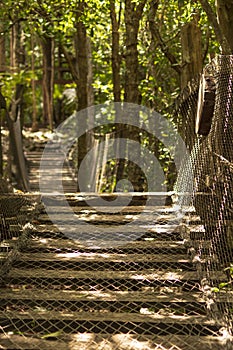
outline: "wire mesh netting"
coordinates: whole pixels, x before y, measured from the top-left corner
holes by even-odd
[[[1,273],[0,348],[5,349],[110,349],[144,349],[182,350],[191,349],[231,349],[232,305],[231,267],[232,257],[232,135],[232,56],[221,56],[206,68],[216,83],[216,96],[214,113],[210,133],[206,136],[195,136],[195,120],[198,98],[198,83],[194,82],[186,95],[179,103],[176,113],[181,134],[191,154],[191,162],[184,162],[175,187],[174,204],[168,205],[170,193],[152,194],[153,201],[147,206],[148,193],[122,194],[130,203],[120,211],[112,209],[104,212],[92,205],[96,199],[95,194],[83,195],[76,193],[67,193],[66,198],[75,215],[83,221],[72,225],[73,232],[61,232],[53,223],[35,194],[26,195],[4,192],[1,201]],[[95,242],[89,245],[71,237],[77,231],[91,240],[102,229],[109,233],[110,240],[114,231],[119,241],[100,246]],[[62,198],[58,195],[45,199],[63,223],[66,219]],[[39,163],[39,157],[32,156],[34,179]],[[103,194],[102,198],[110,202],[116,198],[116,194]],[[138,233],[135,238],[125,242],[124,237],[128,234],[134,235],[133,229]],[[181,224],[177,225],[177,216],[184,214]],[[49,169],[48,178],[54,176],[53,169]],[[128,225],[139,217],[136,226]],[[85,221],[92,225],[85,226]]]
[[[186,135],[186,142],[191,152],[191,169],[186,169],[177,181],[176,188],[178,192],[189,192],[190,185],[184,180],[188,172],[192,171],[194,178],[194,186],[191,195],[196,214],[200,217],[201,229],[197,237],[191,235],[189,224],[184,228],[189,242],[192,257],[196,262],[204,297],[207,303],[207,310],[215,322],[223,325],[222,331],[230,340],[232,327],[232,236],[233,232],[232,227],[233,209],[232,205],[233,193],[233,174],[232,170],[233,150],[232,144],[233,128],[232,90],[233,56],[220,56],[205,68],[205,79],[211,79],[216,87],[213,116],[210,131],[205,135],[194,135],[197,104],[198,88],[194,89],[189,97],[190,101],[184,101],[190,108],[181,107],[179,111],[182,121],[186,111],[186,122],[181,124],[181,132]],[[186,200],[185,196],[180,196],[179,201],[182,207]],[[191,124],[191,137],[186,134]],[[193,242],[199,242],[196,246]]]

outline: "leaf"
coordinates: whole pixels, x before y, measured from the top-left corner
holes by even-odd
[[[219,284],[219,288],[224,288],[228,286],[228,283],[226,282],[221,283]]]
[[[41,335],[41,339],[53,338],[57,338],[63,334],[63,330],[59,330],[59,331],[43,335],[42,337]]]

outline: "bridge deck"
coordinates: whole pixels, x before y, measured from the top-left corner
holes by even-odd
[[[154,349],[173,350],[215,350],[226,349],[227,340],[221,332],[222,322],[211,318],[200,285],[200,277],[185,237],[182,225],[176,224],[177,212],[172,206],[160,205],[164,198],[154,194],[155,203],[145,208],[145,216],[138,222],[137,229],[140,234],[136,239],[114,241],[114,236],[106,244],[98,247],[75,238],[75,234],[92,237],[94,230],[103,228],[109,232],[121,233],[124,239],[125,224],[132,221],[140,214],[145,206],[146,194],[135,194],[130,204],[119,213],[98,211],[86,203],[86,199],[95,198],[89,195],[78,196],[72,181],[66,185],[70,193],[66,198],[78,219],[82,219],[89,224],[69,222],[64,214],[65,210],[59,196],[50,198],[49,204],[57,210],[56,219],[61,219],[72,230],[73,239],[57,228],[43,209],[32,221],[34,228],[22,250],[17,252],[17,245],[20,238],[15,234],[1,242],[0,248],[3,265],[9,260],[9,272],[5,275],[0,291],[0,349],[87,350],[127,350],[131,349],[150,350]],[[193,242],[198,248],[200,236],[203,242],[202,247],[206,253],[206,259],[201,264],[215,264],[215,268],[210,278],[226,282],[226,275],[221,271],[216,271],[215,257],[209,258],[208,251],[210,243],[200,222],[193,209],[188,208],[184,222],[189,222],[189,235],[192,235]],[[33,189],[38,190],[38,174],[34,172],[38,166],[39,154],[31,153]],[[215,303],[220,308],[233,302],[233,298],[227,298],[221,295]],[[114,195],[103,195],[109,201],[114,199]]]

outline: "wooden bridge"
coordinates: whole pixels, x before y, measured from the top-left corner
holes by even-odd
[[[8,261],[9,269],[4,277],[0,292],[0,323],[1,327],[0,342],[0,349],[89,350],[99,349],[110,350],[150,350],[154,349],[173,350],[212,350],[227,349],[228,343],[221,322],[212,318],[206,300],[198,269],[188,245],[187,234],[184,229],[186,222],[189,226],[189,236],[197,247],[201,238],[204,242],[205,250],[208,256],[209,241],[193,208],[187,208],[187,214],[181,225],[172,224],[176,219],[176,211],[171,205],[164,206],[164,196],[156,195],[154,204],[146,207],[146,213],[138,223],[139,237],[128,242],[120,242],[97,248],[71,239],[54,225],[43,207],[32,221],[33,228],[25,244],[18,249],[20,236],[16,235],[1,242],[1,256],[4,267]],[[92,235],[95,227],[103,227],[111,232],[113,226],[123,234],[125,225],[139,216],[145,206],[147,195],[143,193],[135,193],[129,205],[119,213],[104,213],[94,209],[86,203],[86,196],[80,197],[75,191],[75,183],[70,179],[68,166],[63,170],[67,178],[64,182],[67,194],[66,198],[77,217],[89,223],[87,226],[79,224],[76,230],[83,230],[83,234]],[[36,197],[38,188],[38,170],[42,149],[27,154],[31,169],[32,196]],[[62,217],[63,211],[59,196],[53,200],[53,207],[57,207],[57,215]],[[226,277],[222,272],[214,270],[210,278],[225,281]],[[108,202],[114,199],[116,195],[101,195]],[[224,307],[226,301],[224,297],[217,301]]]

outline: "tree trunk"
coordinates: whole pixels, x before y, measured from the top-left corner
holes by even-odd
[[[233,1],[231,0],[216,0],[216,6],[218,22],[222,32],[227,42],[230,51],[225,53],[229,53],[233,54]]]
[[[199,1],[207,15],[208,19],[214,30],[216,37],[216,38],[220,45],[222,49],[223,54],[228,54],[230,53],[230,49],[225,36],[224,35],[220,27],[217,19],[216,14],[209,2],[208,0],[199,0]],[[231,2],[233,1],[229,0],[227,1]],[[217,6],[217,0],[216,1],[215,0]],[[224,4],[225,2],[225,0],[224,0]]]
[[[92,55],[90,38],[88,38],[85,25],[80,18],[84,10],[85,2],[83,1],[79,3],[76,21],[77,21],[76,33],[75,38],[75,65],[73,62],[73,70],[75,74],[77,86],[77,95],[78,103],[77,110],[80,111],[82,110],[83,116],[81,123],[82,130],[87,130],[84,134],[79,137],[78,142],[78,157],[77,161],[78,165],[78,170],[84,158],[92,146],[93,142],[93,134],[90,130],[91,126],[93,125],[94,117],[87,108],[94,103],[93,90],[92,83],[93,79],[92,64]],[[87,182],[88,178],[85,173],[90,171],[90,165],[87,165],[87,168],[84,172],[84,176],[81,180],[83,188],[87,191],[91,191],[94,185]],[[80,187],[78,183],[78,191],[80,191]]]
[[[112,28],[112,72],[113,88],[114,102],[121,102],[121,84],[120,67],[121,63],[120,52],[120,35],[119,30],[120,26],[121,6],[122,3],[120,3],[119,18],[118,20],[117,17],[115,0],[110,0],[110,13]],[[120,123],[121,113],[120,106],[116,104],[115,113],[115,120],[116,124],[115,129],[115,133],[116,145],[115,150],[116,162],[114,170],[113,177],[117,183],[124,175],[124,159],[118,157],[118,152],[119,144],[118,139],[124,137],[123,132],[124,126]],[[112,187],[113,191],[115,189]]]
[[[195,19],[189,23],[185,24],[182,28],[181,33],[182,59],[183,70],[182,68],[181,72],[181,90],[187,86],[188,82],[197,77],[202,70],[202,52],[201,35],[201,31],[197,24]]]
[[[138,73],[138,51],[137,47],[138,43],[138,34],[140,22],[145,4],[146,0],[141,1],[136,7],[135,1],[129,0],[125,0],[125,21],[126,31],[125,44],[126,48],[125,59],[126,68],[125,85],[125,94],[124,98],[125,102],[139,104],[140,102],[139,82]],[[140,144],[140,130],[131,125],[130,124],[130,120],[132,119],[136,120],[137,125],[139,125],[139,116],[135,112],[131,114],[130,110],[126,110],[129,118],[129,125],[124,126],[123,138],[124,137],[135,141]],[[140,187],[141,172],[138,166],[131,162],[128,162],[128,167],[127,171],[129,180],[132,184],[135,191],[141,191],[144,189]],[[128,154],[128,159],[131,159],[131,154],[135,154],[135,150],[129,144],[127,148]],[[137,154],[136,158],[139,160],[142,154]]]
[[[23,150],[22,131],[21,124],[21,120],[23,120],[22,111],[24,86],[21,84],[17,84],[14,98],[11,103],[10,107],[9,112],[6,113],[7,118],[7,122],[10,134],[10,145],[14,163],[15,167],[15,175],[18,188],[24,191],[29,191],[29,184],[25,158]],[[11,47],[11,65],[13,72],[17,72],[19,70],[19,66],[25,64],[25,59],[23,39],[20,23],[18,20],[12,27],[10,49]]]
[[[83,117],[81,121],[82,125],[81,125],[83,130],[88,130],[88,111],[84,109],[88,108],[88,67],[87,44],[87,38],[86,29],[84,23],[78,19],[77,26],[76,38],[75,43],[76,57],[78,64],[79,82],[77,86],[78,107],[78,111],[85,110],[81,113],[83,113]],[[87,132],[79,137],[78,142],[78,170],[88,150],[88,137]],[[92,185],[87,183],[87,176],[85,176],[80,180],[82,183],[82,185],[85,190],[88,191],[88,187]],[[80,191],[80,187],[78,183],[78,191]],[[89,171],[87,168],[84,173]]]
[[[120,102],[121,100],[121,88],[120,67],[120,58],[119,49],[120,45],[119,40],[120,40],[119,29],[119,23],[117,19],[116,11],[115,6],[115,2],[116,1],[112,0],[110,2],[110,12],[112,27],[112,70],[113,86],[114,102]]]
[[[139,92],[138,83],[139,85],[138,76],[138,52],[137,48],[138,42],[138,35],[139,25],[142,14],[143,9],[146,1],[141,1],[141,4],[136,8],[135,2],[131,0],[125,0],[125,15],[126,37],[125,43],[126,47],[125,60],[126,66],[125,89],[125,102],[139,103]]]
[[[41,43],[43,55],[43,78],[42,82],[43,96],[43,116],[44,124],[49,126],[50,129],[53,130],[53,95],[54,77],[54,73],[53,69],[54,65],[53,61],[54,59],[54,42],[52,38],[45,36],[41,39]]]
[[[13,155],[13,159],[15,167],[15,176],[17,184],[17,187],[23,191],[29,191],[30,189],[28,175],[23,148],[22,133],[20,119],[20,115],[18,112],[18,116],[16,121],[12,121],[12,120],[7,112],[7,122],[10,134],[10,142],[11,154]]]
[[[5,38],[5,34],[1,35],[0,38],[0,72],[4,73],[6,68],[6,51]],[[2,136],[2,129],[1,131],[2,125],[2,115],[0,115],[0,176],[4,175],[3,174],[3,163],[2,144],[2,139],[1,134]],[[2,22],[0,25],[0,30],[1,34],[2,32],[4,33],[4,26]],[[0,102],[0,111],[2,107],[2,106]],[[4,101],[3,102],[4,104]]]
[[[94,115],[93,117],[86,108],[94,103],[92,83],[93,77],[91,62],[91,49],[90,40],[87,35],[85,24],[82,22],[81,17],[83,13],[85,2],[81,1],[79,4],[76,16],[76,31],[74,39],[75,49],[75,57],[61,44],[61,49],[69,66],[73,79],[76,84],[77,102],[77,111],[82,111],[83,118],[80,121],[82,130],[89,130],[90,126],[93,121]],[[91,132],[88,132],[79,137],[78,142],[78,152],[77,167],[79,168],[86,154],[91,147],[93,139]],[[81,179],[83,187],[89,191],[93,186],[87,182],[88,177],[86,176]],[[90,169],[86,169],[87,173]],[[78,192],[80,189],[78,184],[78,186]]]
[[[2,72],[4,73],[6,69],[6,49],[5,34],[2,34],[0,37],[0,72]],[[0,26],[0,32],[3,33],[4,33],[5,28],[3,23],[1,23]]]
[[[34,76],[31,80],[32,94],[32,130],[33,132],[38,131],[39,127],[38,129],[37,113],[37,109],[36,90],[36,84]],[[31,31],[31,52],[32,50],[31,59],[31,66],[32,74],[34,75],[35,73],[35,55],[34,51],[35,47],[35,40],[33,31]]]
[[[152,42],[154,47],[155,47],[159,46],[161,50],[170,63],[172,68],[180,75],[181,68],[177,60],[177,59],[170,50],[167,44],[163,39],[160,33],[159,27],[157,22],[155,19],[157,12],[160,0],[151,0],[150,3],[150,7],[148,15],[149,26],[151,34],[151,42]]]

